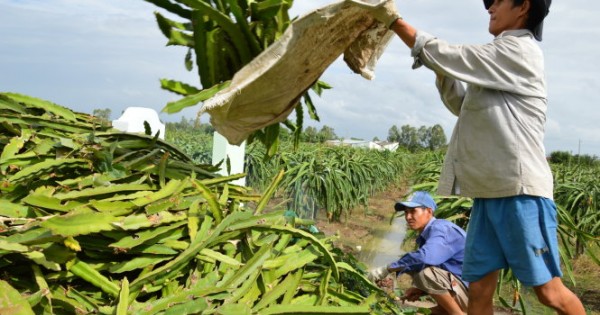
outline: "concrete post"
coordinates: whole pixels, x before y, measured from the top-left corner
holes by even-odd
[[[218,173],[225,176],[242,173],[244,172],[244,163],[246,142],[244,141],[240,146],[230,145],[225,137],[216,132],[215,131],[213,138],[213,151],[212,162],[214,166],[222,160],[221,170]],[[242,186],[246,185],[245,177],[234,181],[231,183]],[[229,175],[227,172],[226,159],[229,157],[231,167]]]
[[[144,125],[144,121],[147,121],[150,126],[153,137],[158,132],[160,131],[159,138],[164,140],[165,136],[165,125],[160,121],[158,113],[154,109],[142,107],[128,107],[123,112],[121,116],[116,120],[112,121],[113,128],[126,132],[135,133],[145,133]]]

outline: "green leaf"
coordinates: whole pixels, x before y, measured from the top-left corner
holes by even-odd
[[[113,222],[113,225],[123,230],[138,230],[138,229],[156,226],[172,222],[182,221],[186,219],[186,214],[182,211],[174,213],[168,211],[165,211],[150,215],[143,214],[131,215],[125,217],[121,217],[115,222]]]
[[[245,16],[242,8],[236,0],[226,0],[230,7],[230,9],[235,18],[237,24],[241,29],[245,36],[245,38],[248,42],[251,50],[252,55],[257,56],[262,50],[260,46],[260,43],[254,34],[252,33],[251,28]]]
[[[60,265],[59,264],[52,261],[49,261],[44,254],[44,253],[37,251],[33,251],[31,252],[26,252],[22,253],[22,255],[40,265],[41,265],[50,270],[56,271],[60,271],[61,269]]]
[[[153,193],[153,194],[138,198],[132,201],[136,206],[141,207],[156,201],[170,196],[174,194],[179,192],[185,188],[186,188],[189,183],[188,181],[184,181],[172,179],[164,186],[158,191]]]
[[[351,266],[347,263],[343,262],[337,262],[336,264],[339,270],[340,268],[344,272],[352,275],[356,278],[358,278],[362,280],[364,285],[368,287],[373,291],[381,291],[381,288],[380,288],[372,283],[374,282],[369,281],[364,275],[358,272]]]
[[[313,120],[320,121],[320,119],[317,113],[316,108],[308,92],[305,92],[303,96],[304,102],[308,110],[309,114],[309,115]]]
[[[167,260],[172,259],[172,256],[140,256],[132,259],[121,262],[111,266],[108,270],[112,273],[122,273],[144,268],[150,266],[154,266],[162,262]]]
[[[295,278],[293,273],[289,273],[285,279],[280,283],[266,293],[253,307],[253,311],[258,311],[269,305],[273,303],[288,291],[294,291],[298,288],[295,287],[296,283]]]
[[[119,293],[118,303],[116,311],[116,315],[125,315],[129,314],[128,312],[129,302],[128,304],[129,296],[129,283],[126,277],[122,280],[121,285],[121,289]]]
[[[156,20],[159,27],[162,32],[168,39],[167,45],[177,45],[189,47],[193,47],[193,40],[191,35],[181,31],[186,30],[185,24],[171,20],[165,17],[156,11],[155,13]]]
[[[200,181],[193,180],[192,184],[198,190],[207,201],[212,214],[214,219],[217,224],[221,222],[223,218],[223,214],[220,206],[216,197],[213,192]]]
[[[76,115],[70,110],[62,106],[52,103],[48,101],[33,97],[25,95],[13,93],[5,93],[3,94],[18,102],[22,102],[28,106],[36,108],[39,108],[52,113],[59,117],[60,117],[69,121],[76,121],[77,119]]]
[[[179,291],[171,295],[165,296],[156,300],[151,301],[134,305],[132,313],[135,314],[144,315],[155,314],[163,310],[165,310],[175,305],[189,301],[190,297],[196,297],[193,301],[201,305],[207,306],[206,301],[199,297],[203,297],[209,294],[219,293],[224,291],[221,289],[216,289],[214,284],[218,281],[216,272],[210,272],[204,277],[198,280],[197,284],[192,289]]]
[[[300,237],[309,241],[323,254],[325,259],[329,264],[332,270],[332,274],[335,280],[339,282],[339,271],[336,263],[332,255],[322,242],[317,239],[316,237],[309,233],[301,230],[284,226],[278,226],[274,225],[272,226],[255,226],[253,229],[261,231],[272,231],[280,233],[290,233],[295,236]]]
[[[0,314],[5,315],[35,315],[29,304],[26,299],[23,298],[17,290],[13,288],[10,284],[3,280],[0,280]]]
[[[25,252],[29,251],[29,247],[22,245],[18,243],[9,242],[2,238],[0,238],[0,255],[1,255],[3,251],[10,252]]]
[[[88,264],[82,261],[76,259],[71,262],[67,263],[67,269],[79,277],[90,283],[98,288],[114,297],[117,297],[120,291],[119,287],[101,274],[98,271]]]
[[[0,94],[0,109],[9,110],[15,112],[19,114],[26,114],[27,112],[24,106],[15,101],[1,93]]]
[[[5,145],[3,150],[1,154],[0,155],[0,164],[4,163],[4,161],[8,160],[13,157],[22,149],[24,145],[27,140],[22,137],[14,137],[10,139],[9,143]]]
[[[178,4],[172,3],[171,1],[167,0],[144,0],[146,1],[154,4],[166,10],[183,18],[188,19],[190,18],[191,14],[190,10],[185,9],[185,8]]]
[[[161,84],[161,88],[183,96],[186,96],[199,93],[201,91],[200,90],[193,86],[178,81],[162,79],[160,80]]]
[[[139,191],[153,190],[154,188],[145,184],[117,184],[115,185],[103,186],[79,190],[75,190],[63,193],[58,193],[54,195],[57,199],[64,200],[82,198],[88,198],[97,196],[101,196],[110,194],[114,194],[122,192]]]
[[[0,199],[0,216],[12,218],[29,218],[35,215],[32,210],[28,207],[23,205],[13,203],[8,200],[4,199]]]
[[[295,270],[303,268],[310,263],[318,259],[322,255],[312,247],[308,247],[308,248],[300,252],[296,252],[288,255],[283,255],[274,260],[265,262],[265,268],[272,267],[276,267],[275,274],[276,277],[279,277],[289,273]]]
[[[271,183],[271,184],[263,194],[261,198],[256,207],[254,214],[257,215],[261,214],[262,212],[266,207],[269,201],[274,194],[285,173],[282,169],[276,176]]]
[[[150,272],[139,277],[130,284],[133,292],[140,290],[142,286],[151,281],[156,282],[162,281],[167,278],[182,265],[186,264],[191,260],[214,239],[218,237],[228,226],[238,221],[246,219],[251,215],[251,213],[243,212],[234,212],[226,217],[214,230],[210,231],[213,221],[211,217],[206,216],[196,237],[189,247],[174,259],[162,266]]]
[[[113,223],[118,220],[110,214],[90,212],[92,213],[71,213],[64,215],[53,217],[41,223],[42,226],[51,230],[54,235],[73,236],[90,234],[102,231],[108,231],[114,229]]]
[[[54,169],[60,167],[80,167],[82,168],[88,166],[88,161],[84,159],[49,159],[42,162],[34,164],[21,170],[10,177],[8,179],[9,182],[18,182],[29,178],[33,176],[39,175],[39,173],[45,173],[49,172]]]
[[[187,70],[189,71],[193,70],[192,49],[188,49],[188,51],[185,56],[185,61],[184,63]],[[187,95],[186,93],[185,95]]]
[[[163,226],[155,228],[149,229],[144,230],[133,233],[129,236],[122,237],[119,241],[109,245],[110,247],[122,249],[130,249],[140,245],[178,228],[186,224],[186,221],[182,221],[167,226]]]
[[[231,81],[228,81],[215,85],[210,88],[201,90],[200,92],[186,96],[184,98],[174,102],[169,102],[162,110],[162,111],[170,114],[178,112],[187,107],[193,106],[212,97],[218,92],[226,88],[230,85]]]
[[[337,314],[341,315],[348,314],[371,314],[371,311],[368,305],[344,306],[322,306],[300,305],[275,305],[259,312],[260,315],[290,314],[302,314],[306,315],[311,314]]]
[[[248,305],[244,304],[227,304],[223,305],[217,309],[217,314],[226,315],[249,315],[253,314],[252,311]]]
[[[221,27],[228,35],[231,39],[231,41],[235,47],[236,52],[239,54],[242,64],[246,64],[252,60],[252,55],[249,50],[250,45],[243,33],[233,21],[229,17],[229,16],[213,7],[208,3],[202,1],[186,0],[180,0],[180,1],[197,10],[208,17],[208,19]]]
[[[18,243],[22,244],[27,245],[41,244],[51,242],[58,242],[63,238],[52,234],[50,230],[45,228],[34,227],[25,231],[11,235],[6,238],[6,241]]]
[[[48,293],[45,297],[50,305],[51,305],[52,294],[50,293],[50,289],[39,266],[37,265],[33,265],[31,266],[33,271],[35,280],[37,285],[41,292],[48,292]]]
[[[63,205],[60,199],[53,197],[41,194],[36,194],[34,193],[29,195],[22,199],[22,202],[36,207],[58,211],[63,212],[68,212],[73,209],[82,205],[81,203],[76,202],[72,202],[68,204]]]
[[[241,268],[227,281],[218,287],[231,288],[236,288],[243,282],[255,272],[259,271],[264,262],[271,256],[272,245],[265,245],[258,250],[251,259],[248,260],[245,265]]]
[[[217,261],[220,261],[226,264],[233,266],[243,266],[244,264],[235,259],[225,255],[219,252],[206,248],[205,248],[200,251],[201,255],[209,257]]]
[[[265,0],[258,2],[251,2],[253,14],[257,16],[263,20],[267,20],[276,17],[279,12],[286,3],[279,0]]]

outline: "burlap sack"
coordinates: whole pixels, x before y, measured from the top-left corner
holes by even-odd
[[[340,1],[310,12],[293,22],[279,40],[258,56],[234,75],[231,85],[204,102],[199,114],[206,112],[210,114],[213,127],[228,140],[230,144],[239,145],[254,131],[285,120],[292,111],[305,91],[313,85],[327,68],[332,63],[343,53],[346,64],[355,72],[368,79],[372,79],[375,65],[394,33],[377,21],[365,10],[344,1]]]

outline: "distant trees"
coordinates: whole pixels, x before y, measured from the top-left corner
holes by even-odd
[[[111,121],[111,109],[107,108],[103,108],[105,109],[94,109],[92,113],[92,115],[103,120],[107,122]]]
[[[551,163],[562,164],[582,165],[589,166],[600,165],[600,160],[597,156],[573,154],[569,152],[565,151],[553,151],[550,155],[549,159]]]
[[[447,144],[447,140],[443,128],[438,124],[430,127],[424,126],[417,128],[407,124],[399,127],[395,125],[390,128],[388,132],[387,141],[399,143],[399,147],[411,152],[415,152],[421,150],[436,150],[444,148]],[[208,123],[201,124],[196,119],[181,117],[180,122],[166,122],[167,137],[173,142],[178,142],[178,137],[182,137],[180,132],[189,132],[197,136],[197,141],[201,141],[198,135],[205,134],[211,137],[206,139],[211,141],[214,128]],[[329,140],[334,140],[339,138],[336,134],[334,128],[325,125],[318,129],[312,126],[306,127],[302,133],[301,141],[311,143],[323,143]],[[290,141],[293,135],[286,128],[282,128],[279,133],[279,141]],[[379,141],[379,138],[374,137],[372,141]]]
[[[566,151],[554,151],[550,154],[549,161],[553,163],[561,164],[565,164],[569,163],[572,159],[573,158],[572,154]]]
[[[318,135],[317,137],[318,132],[316,128],[315,127],[309,126],[310,127],[306,127],[303,134],[303,139],[305,142],[316,143],[318,142]]]
[[[403,125],[400,129],[395,125],[390,128],[388,132],[388,136],[387,140],[390,142],[398,142],[400,147],[404,148],[411,152],[414,152],[423,149],[435,150],[440,149],[446,146],[447,140],[443,128],[438,124],[431,127],[422,126],[418,128],[408,125]]]
[[[418,128],[408,125],[404,125],[399,128],[395,125],[390,128],[388,132],[387,141],[392,142],[398,142],[400,147],[412,152],[424,149],[433,150],[444,148],[447,144],[447,140],[443,128],[438,124],[431,127],[423,126]],[[325,125],[319,131],[316,127],[310,126],[305,128],[302,135],[302,141],[312,143],[322,143],[328,140],[339,139],[332,127]],[[379,141],[379,138],[374,137],[374,141]]]
[[[425,138],[427,143],[429,144],[428,148],[431,150],[435,150],[446,146],[447,142],[447,137],[446,139],[445,133],[441,125],[437,124],[435,125],[429,129],[428,128],[429,132]]]
[[[318,131],[315,127],[310,126],[306,127],[303,133],[303,141],[313,143],[322,143],[328,140],[333,140],[338,138],[333,128],[325,125]]]
[[[387,141],[392,142],[400,142],[400,131],[396,125],[394,125],[389,129],[388,134]]]
[[[332,140],[337,139],[337,136],[333,128],[326,125],[324,125],[318,133],[318,138],[321,143],[326,141],[328,140]]]
[[[202,124],[199,120],[190,118],[190,119],[185,118],[187,117],[182,116],[179,122],[168,122],[165,124],[167,130],[178,130],[182,131],[187,130],[193,130],[199,133],[206,133],[212,135],[215,131],[212,125],[208,123]]]

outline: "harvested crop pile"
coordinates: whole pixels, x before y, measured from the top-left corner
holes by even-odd
[[[229,184],[241,175],[223,177],[215,174],[213,166],[192,164],[191,158],[157,137],[119,133],[90,116],[73,112],[56,104],[22,95],[0,92],[0,314],[338,314],[401,313],[386,296],[355,269],[356,262],[331,245],[331,239],[307,232],[299,220],[280,211],[261,213],[283,174],[279,174],[263,196],[253,195],[247,188]]]

